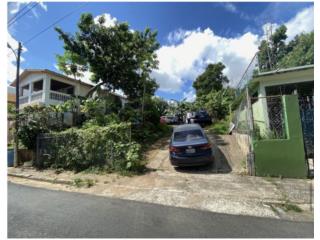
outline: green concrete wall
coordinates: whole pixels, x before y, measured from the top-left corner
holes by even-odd
[[[253,120],[256,128],[257,126],[258,128],[261,136],[265,136],[267,132],[267,122],[266,122],[264,114],[265,106],[262,101],[266,101],[265,98],[259,98],[253,105],[252,103],[252,108]]]
[[[254,141],[253,144],[255,159],[255,171],[257,176],[279,176],[297,178],[307,178],[307,166],[305,161],[304,146],[298,101],[297,95],[288,95],[283,97],[285,121],[287,139],[274,139]]]

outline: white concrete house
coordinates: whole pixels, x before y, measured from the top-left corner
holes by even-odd
[[[74,96],[80,96],[84,97],[94,85],[89,84],[69,77],[53,71],[45,69],[25,69],[20,76],[20,87],[19,91],[20,95],[19,100],[19,104],[21,108],[28,105],[33,104],[38,104],[53,105],[62,103],[66,101]],[[117,96],[118,96],[122,103],[122,107],[127,102],[127,98],[125,96],[115,93],[110,93]],[[14,87],[16,86],[16,80],[10,85]]]

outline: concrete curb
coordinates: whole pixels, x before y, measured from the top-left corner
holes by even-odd
[[[12,173],[8,173],[7,175],[12,177],[16,177],[26,179],[45,182],[56,184],[72,185],[73,183],[73,181],[67,180],[51,179],[47,178],[43,178],[28,176]]]

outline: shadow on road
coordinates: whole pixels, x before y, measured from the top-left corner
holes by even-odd
[[[217,136],[215,136],[214,157],[214,163],[209,165],[203,166],[182,167],[175,167],[175,170],[178,172],[190,173],[195,174],[206,174],[229,173],[233,170],[232,169],[226,157],[223,153],[219,148],[219,145],[228,145],[221,137]]]

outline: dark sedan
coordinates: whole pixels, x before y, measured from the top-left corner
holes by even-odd
[[[197,123],[201,125],[202,126],[208,125],[212,124],[212,121],[210,117],[206,111],[204,110],[200,110],[196,112],[195,113],[193,117],[191,117],[190,122],[193,123]]]
[[[212,163],[214,159],[212,151],[212,145],[200,125],[196,124],[184,124],[174,128],[169,147],[170,157],[171,164],[175,166],[189,166],[206,165]]]

